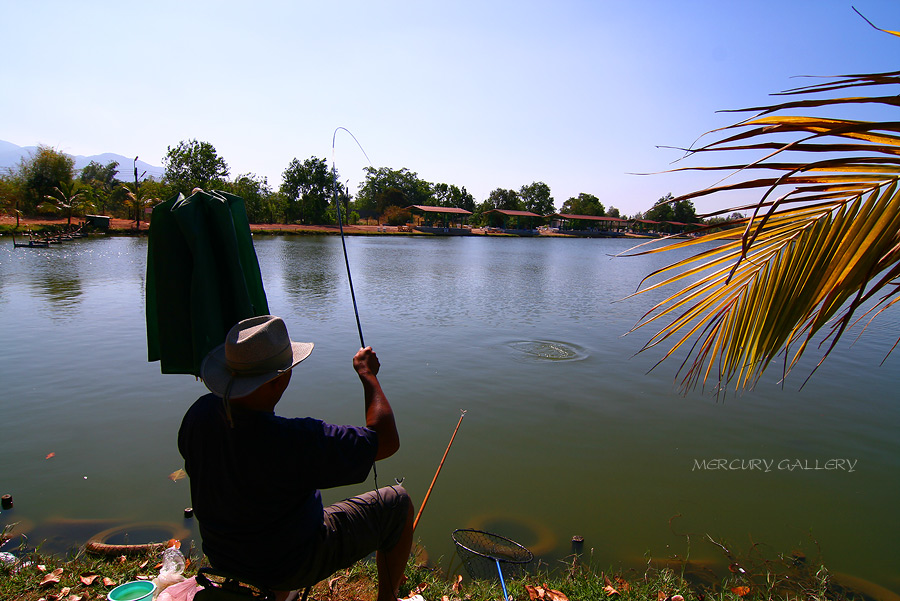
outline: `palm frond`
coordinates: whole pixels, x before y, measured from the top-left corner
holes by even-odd
[[[751,212],[747,218],[731,224],[735,229],[702,232],[698,237],[659,247],[638,246],[623,255],[640,255],[700,246],[700,252],[648,275],[635,295],[671,286],[682,288],[651,308],[631,330],[658,327],[641,351],[668,346],[660,364],[681,350],[687,354],[677,374],[684,393],[712,378],[718,390],[733,385],[736,391],[752,388],[778,355],[783,355],[782,377],[791,372],[814,339],[818,339],[824,361],[847,329],[860,321],[853,316],[864,303],[872,304],[863,314],[872,320],[897,303],[900,290],[900,122],[870,121],[796,115],[789,112],[797,109],[850,107],[858,111],[869,106],[898,108],[898,95],[818,99],[810,98],[748,109],[757,115],[714,132],[718,139],[687,150],[689,155],[751,150],[763,155],[749,164],[676,168],[672,171],[697,170],[721,171],[730,175],[713,186],[674,198],[673,202],[739,190],[760,190],[758,202],[714,213]],[[785,92],[791,96],[900,84],[900,72],[846,76]]]

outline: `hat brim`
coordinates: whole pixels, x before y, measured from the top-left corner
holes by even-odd
[[[314,343],[308,342],[295,342],[291,341],[292,357],[290,366],[262,374],[246,377],[233,377],[227,366],[225,356],[225,343],[215,348],[206,356],[201,364],[201,378],[208,389],[214,394],[223,398],[231,382],[229,398],[239,398],[248,395],[267,382],[294,368],[298,364],[310,355],[314,347]]]

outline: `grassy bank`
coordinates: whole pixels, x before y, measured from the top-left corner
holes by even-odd
[[[610,599],[614,601],[703,601],[842,600],[875,598],[837,584],[825,567],[794,556],[747,569],[735,562],[728,577],[716,579],[692,572],[688,564],[668,561],[658,562],[649,559],[642,568],[620,571],[601,569],[591,565],[588,558],[571,556],[567,563],[555,567],[539,565],[523,578],[507,582],[508,593],[514,601],[565,601]],[[0,599],[14,601],[84,601],[103,598],[115,585],[137,579],[151,579],[159,574],[159,552],[113,557],[93,555],[81,549],[64,558],[43,554],[39,551],[15,552],[16,562],[0,561]],[[402,596],[419,593],[428,601],[496,601],[502,597],[499,581],[474,581],[467,576],[455,556],[449,566],[420,565],[411,559],[406,571],[407,579],[401,589]],[[375,599],[376,586],[374,563],[361,562],[316,585],[309,598],[321,601],[370,601]],[[189,560],[185,575],[191,576],[206,563],[196,548],[183,550]]]

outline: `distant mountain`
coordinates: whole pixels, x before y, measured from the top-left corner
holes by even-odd
[[[126,157],[122,155],[113,153],[104,153],[97,155],[86,156],[80,155],[71,155],[75,162],[75,169],[80,170],[93,161],[105,166],[112,161],[119,162],[118,177],[121,181],[133,181],[134,157]],[[22,147],[6,141],[0,140],[0,172],[5,172],[9,169],[17,167],[22,159],[30,156],[37,150],[37,146]],[[164,172],[163,167],[151,165],[139,159],[136,163],[139,176],[146,171],[145,178],[161,179]]]

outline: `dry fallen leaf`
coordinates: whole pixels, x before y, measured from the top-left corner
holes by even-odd
[[[441,599],[441,601],[451,601],[449,596],[445,595],[443,595]]]
[[[174,482],[185,478],[187,475],[184,469],[179,469],[169,474],[168,478]]]
[[[68,597],[67,601],[82,601],[83,599],[87,599],[86,595],[83,595],[73,594]]]
[[[59,583],[61,575],[63,574],[64,570],[63,568],[57,568],[52,572],[44,576],[39,584],[41,586]]]
[[[607,596],[618,595],[619,591],[614,588],[608,576],[604,575],[604,579],[605,585],[603,589]]]
[[[544,598],[544,589],[540,587],[536,587],[531,585],[525,585],[525,588],[529,595],[530,601],[538,601]]]
[[[335,582],[341,579],[346,577],[346,575],[338,575],[328,580],[327,584],[330,591],[334,591],[334,588]]]
[[[747,595],[750,591],[750,587],[746,586],[738,586],[731,589],[732,592],[740,597]]]
[[[174,539],[169,539],[166,544],[167,549],[168,548],[175,547],[176,549],[180,549],[181,545],[181,541],[173,538]]]
[[[116,585],[116,581],[113,580],[105,576],[102,580],[102,584],[107,587],[114,586]]]
[[[547,598],[551,601],[569,601],[568,597],[560,591],[553,589],[549,589],[545,592],[547,593]]]
[[[72,588],[68,587],[63,587],[60,591],[59,593],[59,597],[64,597],[68,595]]]
[[[428,583],[421,583],[421,584],[411,591],[411,596],[413,596],[421,593],[426,589],[428,588]]]
[[[91,586],[96,580],[99,576],[98,574],[91,572],[85,572],[80,574],[79,581],[85,586]]]
[[[125,555],[121,555],[115,560],[120,564],[124,564],[126,561],[126,557]]]
[[[664,601],[670,597],[663,591],[658,591],[657,597],[657,601]]]
[[[146,568],[149,562],[149,558],[148,560],[146,560],[139,565],[139,569],[144,570],[142,569]]]
[[[40,564],[35,567],[41,572],[45,572],[46,570],[46,566],[42,564]]]
[[[458,593],[461,588],[461,584],[463,577],[461,574],[457,574],[454,579],[454,581],[451,587],[451,592]]]
[[[625,592],[628,592],[632,589],[629,583],[620,577],[616,577],[616,583],[621,590]]]
[[[46,455],[45,459],[50,459],[54,457],[55,457],[55,452],[51,452]]]

